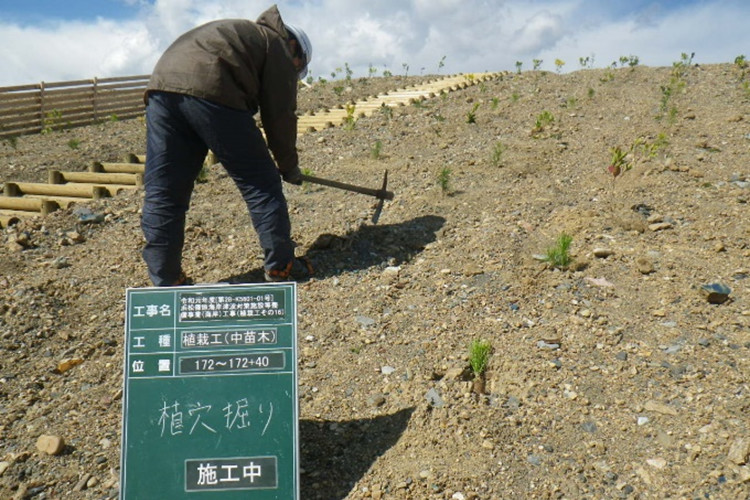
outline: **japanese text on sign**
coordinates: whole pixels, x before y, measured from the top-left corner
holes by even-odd
[[[181,294],[180,299],[180,321],[192,321],[216,319],[247,318],[276,318],[285,316],[285,308],[271,294],[249,295],[215,295],[193,294]]]
[[[233,347],[240,346],[271,345],[277,343],[277,332],[275,328],[267,329],[250,329],[242,331],[233,330],[231,331],[207,332],[199,331],[200,332],[187,331],[181,332],[182,342],[182,347],[186,349],[199,348],[209,348],[229,346]]]
[[[155,424],[159,427],[161,437],[191,436],[196,433],[205,432],[216,434],[221,432],[246,431],[253,429],[258,430],[261,437],[265,434],[271,422],[274,412],[273,403],[259,404],[256,408],[250,406],[247,398],[242,398],[235,401],[221,404],[219,408],[214,409],[214,405],[209,403],[195,402],[183,404],[176,400],[171,403],[164,402],[159,410],[159,417]]]
[[[277,470],[276,457],[249,457],[210,459],[192,459],[185,462],[186,471],[185,476],[186,483],[185,487],[186,491],[197,491],[230,489],[234,490],[274,488],[277,486]]]

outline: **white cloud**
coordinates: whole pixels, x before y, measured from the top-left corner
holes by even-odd
[[[150,59],[154,48],[149,42],[148,35],[142,25],[136,22],[119,23],[100,19],[93,23],[70,22],[57,24],[41,28],[0,25],[0,61],[4,70],[0,77],[0,85],[8,85],[81,79],[143,72],[149,73],[153,63]]]
[[[694,63],[713,63],[732,62],[737,55],[747,54],[750,47],[750,38],[747,34],[746,20],[750,14],[750,5],[721,1],[708,4],[703,3],[671,12],[660,11],[658,16],[649,17],[646,22],[640,14],[621,19],[612,19],[571,31],[554,45],[542,48],[538,53],[538,57],[545,60],[544,68],[554,69],[553,60],[559,58],[568,62],[567,70],[578,69],[577,59],[594,54],[597,67],[602,67],[618,60],[620,56],[637,55],[641,64],[652,66],[669,66],[680,59],[681,54],[695,52]]]
[[[750,16],[750,4],[741,0],[714,0],[707,2],[681,2],[678,9],[670,2],[645,0],[613,5],[591,0],[538,0],[534,1],[450,0],[279,0],[279,8],[285,20],[305,28],[315,47],[311,75],[329,77],[331,72],[348,64],[356,76],[367,76],[369,67],[401,74],[406,64],[412,73],[448,73],[514,69],[515,61],[524,61],[524,69],[530,68],[532,59],[545,59],[544,69],[553,69],[556,57],[568,62],[566,70],[577,69],[578,58],[593,55],[599,68],[624,55],[638,55],[642,64],[669,65],[684,52],[696,52],[696,62],[729,62],[750,47],[745,23]],[[239,17],[254,19],[272,3],[267,0],[122,0],[141,7],[139,17],[125,20],[100,19],[86,24],[79,22],[57,22],[31,27],[0,23],[0,85],[149,73],[162,51],[179,35],[193,26],[218,18]]]
[[[564,33],[563,20],[560,16],[547,11],[540,11],[532,17],[514,33],[515,44],[514,48],[523,54],[535,53],[557,43]]]

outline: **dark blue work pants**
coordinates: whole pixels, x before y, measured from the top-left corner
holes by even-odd
[[[173,285],[180,277],[186,213],[189,207],[194,182],[202,167],[207,151],[211,149],[238,187],[247,206],[265,256],[264,266],[266,270],[285,268],[294,257],[294,245],[290,236],[290,221],[280,175],[251,113],[222,106],[199,98],[175,93],[153,92],[149,96],[146,113],[147,123],[147,154],[144,179],[145,193],[141,224],[146,243],[142,253],[151,281],[157,286]]]

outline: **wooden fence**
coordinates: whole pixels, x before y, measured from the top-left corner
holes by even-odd
[[[143,94],[150,75],[133,76],[34,84],[8,87],[0,87],[0,138],[6,138],[52,130],[81,126],[112,119],[124,119],[142,116],[144,112]]]

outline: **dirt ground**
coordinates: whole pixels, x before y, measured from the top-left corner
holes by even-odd
[[[376,199],[320,186],[286,186],[297,249],[313,261],[317,276],[298,285],[301,497],[305,499],[711,498],[750,499],[750,148],[750,71],[737,65],[679,65],[661,68],[634,67],[582,70],[565,75],[526,71],[358,120],[354,125],[305,134],[299,140],[301,166],[315,175],[378,188],[386,169],[394,200],[386,203],[377,225],[370,223]],[[0,498],[101,499],[118,497],[125,288],[149,285],[140,252],[139,210],[142,192],[131,192],[27,220],[2,230],[0,252]],[[197,184],[189,214],[183,267],[198,283],[260,281],[262,256],[239,194],[220,166],[213,166],[205,183]],[[85,170],[92,161],[116,161],[128,153],[145,153],[143,120],[129,120],[0,142],[0,181],[45,180],[47,169]],[[393,77],[330,82],[300,90],[300,113],[328,107],[420,81]],[[469,345],[478,339],[491,344],[483,394],[473,391]],[[58,455],[40,452],[35,444],[41,435],[60,436],[66,445]],[[568,266],[546,258],[565,236],[571,236]],[[628,153],[616,179],[608,169],[616,147]],[[729,287],[728,295],[704,293],[707,285]]]

